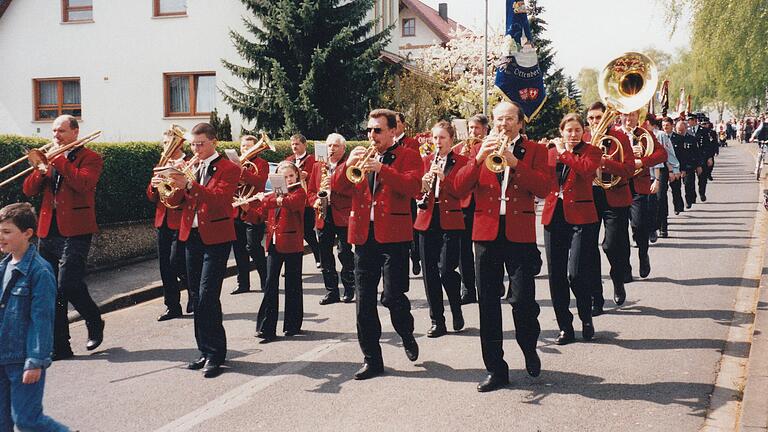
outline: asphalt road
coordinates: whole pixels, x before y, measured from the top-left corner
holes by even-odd
[[[557,332],[544,269],[537,281],[537,295],[542,306],[539,348],[544,369],[539,379],[526,376],[522,356],[515,342],[510,307],[504,306],[505,349],[512,383],[507,389],[485,394],[476,393],[475,385],[485,374],[480,351],[477,304],[464,307],[467,329],[434,340],[424,337],[430,323],[421,277],[412,276],[410,293],[421,352],[417,363],[408,362],[385,308],[379,307],[384,332],[382,340],[386,375],[362,383],[351,379],[363,359],[356,341],[354,304],[318,305],[325,289],[309,254],[304,260],[304,334],[261,346],[254,337],[256,313],[262,294],[228,295],[236,279],[225,280],[222,298],[229,349],[227,372],[215,379],[204,379],[199,372],[185,370],[185,363],[197,356],[191,317],[157,324],[155,319],[164,308],[160,299],[106,315],[106,341],[95,354],[84,351],[85,329],[81,321],[71,327],[76,359],[54,363],[48,374],[45,408],[49,415],[80,431],[230,431],[267,430],[358,431],[411,431],[507,430],[522,431],[619,430],[698,431],[703,425],[713,391],[738,289],[744,284],[743,273],[755,216],[758,186],[750,173],[754,161],[743,146],[732,146],[721,151],[708,194],[708,201],[670,219],[670,237],[651,246],[652,275],[639,281],[637,249],[631,249],[636,282],[627,285],[628,301],[618,309],[609,301],[608,313],[595,319],[596,340],[561,347],[553,344]],[[611,298],[612,286],[605,276],[606,298]],[[603,274],[607,274],[607,262],[603,256]]]

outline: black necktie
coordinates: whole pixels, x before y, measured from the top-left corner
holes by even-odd
[[[62,176],[60,175],[56,169],[52,166],[50,166],[51,172],[52,170],[53,185],[52,189],[54,195],[57,193],[60,186]]]

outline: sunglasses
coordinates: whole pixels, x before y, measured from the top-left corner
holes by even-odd
[[[378,127],[374,128],[369,128],[371,127],[367,128],[366,127],[366,132],[369,133],[373,132],[377,134],[380,134],[383,130],[383,129]]]

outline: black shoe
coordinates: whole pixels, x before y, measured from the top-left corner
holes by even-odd
[[[321,263],[318,261],[316,261],[316,268],[319,269],[321,268]]]
[[[706,196],[702,194],[701,193],[700,198],[702,202],[706,202],[707,200]]]
[[[74,355],[70,348],[66,350],[64,350],[54,351],[51,357],[52,361],[56,361],[69,359],[74,357]]]
[[[631,270],[624,275],[624,279],[623,281],[625,284],[634,282],[633,275],[632,277]]]
[[[509,384],[509,377],[505,374],[489,374],[486,378],[477,385],[477,392],[488,392],[496,390],[504,387]]]
[[[645,255],[640,256],[640,263],[639,274],[641,278],[645,278],[649,276],[651,269],[649,257],[647,254]]]
[[[594,318],[595,317],[602,315],[604,312],[603,306],[598,304],[593,304],[592,307],[591,314]]]
[[[474,295],[464,294],[463,296],[462,294],[460,301],[461,305],[476,303],[477,301],[476,297]]]
[[[417,360],[419,355],[419,347],[413,335],[403,338],[403,345],[407,358],[412,362]]]
[[[686,205],[686,209],[691,209],[693,204],[694,203],[687,203]]]
[[[350,294],[352,295],[344,295],[341,299],[342,302],[345,303],[350,303],[354,302],[354,294]]]
[[[191,314],[194,313],[194,303],[190,301],[188,301],[188,302],[185,309],[187,314]]]
[[[680,213],[680,211],[675,210],[675,215],[679,215]]]
[[[354,375],[354,380],[364,380],[372,378],[378,376],[384,372],[383,366],[373,366],[368,363],[364,363],[361,369],[358,370]]]
[[[157,321],[160,322],[169,320],[181,317],[182,315],[181,308],[177,309],[171,310],[173,309],[168,308],[163,314],[158,317]]]
[[[623,284],[614,284],[614,294],[613,299],[616,305],[620,306],[625,302],[626,298],[626,292],[625,288]]]
[[[298,330],[288,330],[284,331],[284,335],[290,337],[302,334],[302,332],[299,328]]]
[[[230,292],[230,295],[235,295],[239,294],[246,293],[250,292],[250,288],[239,287],[238,285],[238,287]]]
[[[447,334],[447,330],[445,324],[433,324],[426,334],[428,338],[436,338]],[[404,342],[404,347],[405,345],[405,340]],[[409,358],[410,360],[410,356],[409,354]],[[407,353],[407,348],[406,351]]]
[[[583,323],[582,332],[582,336],[585,341],[590,341],[594,338],[595,331],[593,323],[589,322],[590,323]]]
[[[421,266],[419,261],[413,261],[412,266],[412,270],[414,275],[419,275],[421,272]]]
[[[668,231],[664,230],[659,232],[659,237],[662,238],[668,238]]]
[[[649,241],[652,243],[656,243],[658,239],[658,235],[656,230],[653,230],[649,235]]]
[[[105,322],[106,321],[102,320],[98,323],[96,323],[94,328],[88,330],[88,340],[86,344],[86,348],[89,352],[100,346],[103,341],[103,331],[105,326]]]
[[[465,326],[465,322],[462,311],[459,311],[453,314],[453,330],[457,332],[462,330]]]
[[[258,335],[256,336],[262,339],[259,343],[260,344],[267,344],[273,342],[277,339],[276,335]]]
[[[575,335],[571,332],[560,331],[560,332],[558,336],[554,342],[558,345],[565,345],[571,343],[575,341]]]
[[[320,305],[326,305],[336,303],[338,303],[340,300],[338,293],[336,293],[328,292],[319,302]]]
[[[207,360],[203,368],[203,373],[205,378],[212,378],[216,377],[221,374],[222,371],[220,363],[211,360]]]
[[[538,377],[541,372],[541,361],[535,349],[529,353],[524,353],[526,369],[526,372],[532,377]]]
[[[206,364],[207,360],[205,356],[202,356],[197,359],[187,364],[187,369],[192,370],[199,370],[203,368]]]

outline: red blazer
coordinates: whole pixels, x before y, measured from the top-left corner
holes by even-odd
[[[312,181],[312,176],[314,165],[316,161],[314,155],[307,153],[304,159],[303,163],[299,169],[301,171],[306,171],[308,175],[305,182],[308,186]],[[295,155],[290,155],[284,160],[290,161],[295,163],[296,157]],[[311,203],[307,200],[307,207],[311,207]]]
[[[420,148],[420,144],[418,140],[416,138],[410,137],[405,137],[405,136],[397,143],[404,147],[415,151],[418,153]]]
[[[558,200],[558,195],[560,188],[556,167],[558,162],[563,163],[568,171],[562,187],[563,193],[562,199],[565,219],[567,223],[577,225],[593,223],[598,221],[592,188],[592,184],[596,174],[596,170],[600,165],[602,154],[601,149],[583,142],[575,152],[567,151],[559,155],[556,148],[550,148],[548,153],[549,193],[546,198],[542,213],[542,224],[547,226],[551,223]]]
[[[252,169],[242,170],[240,176],[239,183],[244,183],[255,187],[256,193],[264,191],[269,172],[269,165],[267,161],[258,157],[256,157],[250,161],[255,164],[258,172],[254,173]],[[238,217],[244,221],[249,223],[258,225],[264,222],[263,212],[259,211],[245,211],[235,208],[235,217]],[[251,207],[257,208],[257,202],[250,203]]]
[[[189,190],[183,189],[172,195],[168,200],[171,205],[183,205],[182,219],[179,231],[179,240],[185,241],[189,238],[196,211],[198,219],[198,229],[202,242],[207,245],[219,244],[235,240],[232,205],[233,197],[236,191],[241,171],[238,165],[219,155],[208,167],[208,173],[210,177],[205,185],[194,182]]]
[[[505,235],[508,241],[519,243],[536,243],[536,237],[534,196],[545,197],[547,193],[548,177],[546,172],[547,156],[546,148],[542,145],[520,138],[518,142],[521,148],[516,150],[516,154],[524,150],[524,155],[519,161],[516,169],[510,171],[508,186],[506,192],[507,202],[505,220]],[[493,241],[498,237],[501,194],[501,185],[496,174],[487,169],[484,161],[479,164],[471,159],[460,171],[456,181],[461,193],[474,189],[476,204],[472,237],[473,241]],[[473,160],[479,149],[479,145],[473,150]]]
[[[37,236],[44,239],[48,236],[53,215],[55,208],[58,231],[62,236],[67,237],[94,233],[98,232],[95,210],[95,195],[96,187],[103,168],[103,159],[99,154],[85,147],[70,151],[68,157],[60,156],[50,161],[50,166],[45,175],[41,174],[39,170],[34,170],[25,180],[23,184],[23,193],[30,198],[43,192],[42,204],[40,209]],[[58,190],[55,196],[52,188],[54,180],[52,166],[61,177]]]
[[[634,183],[635,192],[644,195],[649,195],[651,183],[650,178],[650,168],[658,164],[666,162],[668,158],[667,150],[659,143],[653,132],[649,130],[650,136],[652,137],[654,144],[654,151],[650,156],[640,158],[642,165],[642,171],[630,180]],[[639,135],[640,131],[636,128],[634,132],[635,136]],[[634,155],[632,158],[634,164]]]
[[[349,216],[352,205],[352,197],[355,192],[354,185],[347,181],[342,181],[342,177],[346,177],[346,160],[343,159],[339,161],[333,174],[330,178],[331,192],[329,209],[332,215],[334,224],[339,227],[347,227],[349,222]],[[316,200],[320,186],[322,163],[315,163],[312,175],[311,176],[312,182],[308,184],[307,197],[307,201],[312,206]],[[315,221],[315,227],[319,230],[323,229],[325,221],[316,216]]]
[[[367,176],[358,185],[353,185],[354,191],[348,226],[348,240],[351,244],[362,245],[367,241],[369,233],[371,208],[373,204],[375,217],[374,238],[379,243],[391,243],[412,241],[413,236],[410,200],[421,191],[422,164],[418,153],[397,144],[393,149],[385,154],[384,164],[377,176],[379,185],[372,195],[370,189]],[[339,177],[342,184],[350,183],[345,174]]]
[[[629,138],[619,129],[613,127],[609,130],[608,135],[615,137],[621,142],[623,151],[624,159],[623,163],[616,160],[606,159],[602,159],[601,166],[603,173],[622,177],[617,185],[605,191],[606,199],[609,206],[614,208],[629,207],[632,202],[632,195],[629,186],[629,181],[634,174],[634,158]],[[613,153],[616,147],[616,143],[610,139],[610,146],[609,153]],[[585,142],[590,138],[585,134]]]
[[[161,228],[165,222],[170,230],[179,230],[182,213],[183,208],[168,209],[159,199],[159,195],[157,189],[153,188],[150,182],[147,187],[146,194],[149,201],[155,203],[155,211],[154,226],[157,228]]]
[[[474,190],[472,190],[461,198],[461,205],[462,209],[469,208],[473,197]],[[461,153],[464,146],[462,144],[458,144],[453,147],[452,151],[457,155],[462,156]],[[469,155],[465,157],[467,157],[467,161],[471,161],[469,158],[473,155]]]
[[[461,198],[467,195],[458,190],[456,186],[456,179],[458,171],[469,161],[466,157],[450,152],[444,170],[446,174],[445,178],[440,184],[440,194],[439,199],[440,213],[439,217],[440,221],[440,227],[444,230],[464,230],[465,228],[461,204]],[[418,209],[416,219],[414,225],[414,229],[421,231],[425,231],[429,228],[434,209],[435,200],[434,193],[430,192],[427,209]],[[434,159],[435,154],[431,154],[423,157],[423,165],[425,174],[428,171]]]
[[[276,214],[278,209],[276,201],[276,196],[272,194],[266,197],[263,203],[264,209],[269,212],[269,218],[267,224],[267,236],[266,243],[267,251],[273,243],[273,236],[276,238],[274,242],[276,250],[280,253],[302,253],[304,232],[303,221],[306,202],[307,198],[306,191],[300,187],[294,187],[288,194],[283,197],[282,204],[279,214]]]

